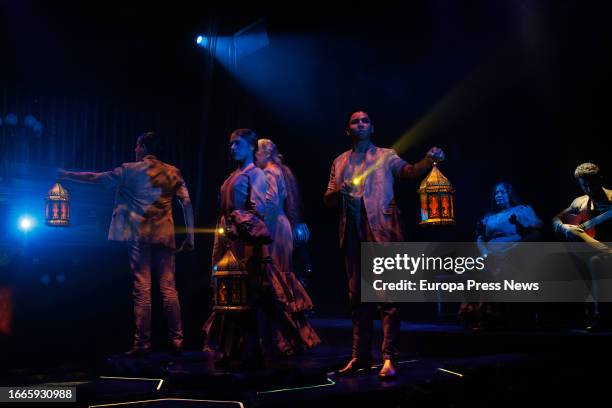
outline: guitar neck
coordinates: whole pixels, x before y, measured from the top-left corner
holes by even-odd
[[[609,210],[581,224],[580,226],[583,230],[587,230],[593,228],[598,225],[602,223],[610,218],[612,218],[612,210]]]

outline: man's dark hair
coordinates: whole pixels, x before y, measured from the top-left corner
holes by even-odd
[[[147,154],[156,155],[160,154],[161,150],[161,146],[160,139],[155,132],[149,131],[150,132],[145,132],[138,136],[138,143],[147,147]]]
[[[600,177],[600,170],[598,166],[592,163],[581,163],[575,170],[574,175],[576,179],[584,177],[589,178],[596,178]]]
[[[349,127],[351,118],[353,115],[354,114],[358,112],[362,112],[366,114],[370,118],[370,122],[372,122],[372,119],[370,115],[366,110],[362,109],[354,109],[348,114],[346,118],[345,125],[347,128]]]

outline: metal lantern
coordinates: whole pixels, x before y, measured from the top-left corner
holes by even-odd
[[[421,218],[420,225],[424,226],[429,225],[455,225],[454,198],[454,189],[449,181],[441,172],[438,168],[435,162],[432,169],[426,178],[422,181],[418,190],[420,197],[420,212]]]
[[[58,181],[56,182],[47,194],[45,210],[46,224],[52,226],[68,226],[70,222],[70,209],[69,194]]]
[[[227,245],[225,254],[221,259],[213,268],[213,272],[212,276],[214,296],[213,303],[213,310],[224,312],[241,312],[249,309],[247,290],[247,284],[248,273],[242,263],[237,260],[230,247]]]

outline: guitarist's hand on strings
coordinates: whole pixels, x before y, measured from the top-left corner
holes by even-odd
[[[585,233],[585,231],[581,228],[575,225],[569,224],[562,224],[561,227],[561,231],[565,236],[568,240],[574,240],[580,235]]]

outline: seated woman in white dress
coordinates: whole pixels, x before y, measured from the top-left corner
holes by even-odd
[[[543,224],[530,205],[522,204],[510,183],[500,182],[494,186],[492,197],[491,210],[477,223],[477,244],[482,256],[495,257],[504,261],[490,262],[488,264],[497,264],[489,272],[493,274],[504,273],[505,266],[511,265],[508,260],[512,250],[518,242],[531,241],[538,241],[541,235],[540,230]],[[482,302],[480,303],[466,303],[461,306],[460,315],[466,325],[474,329],[481,329],[493,320],[499,320],[502,308],[490,302]]]

